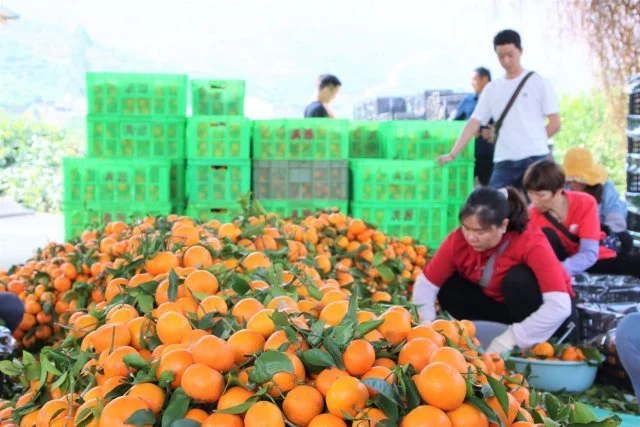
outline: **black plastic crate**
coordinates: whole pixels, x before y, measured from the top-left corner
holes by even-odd
[[[638,91],[629,95],[629,114],[634,115],[640,115],[640,89],[638,89]]]
[[[640,136],[634,137],[628,136],[628,153],[631,154],[640,154]]]
[[[640,156],[627,155],[627,193],[640,193]]]
[[[630,204],[628,207],[627,225],[627,229],[636,232],[640,232],[640,209],[635,206]]]

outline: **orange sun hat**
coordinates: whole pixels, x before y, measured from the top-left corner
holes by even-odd
[[[608,178],[608,174],[605,168],[594,160],[591,152],[585,148],[573,148],[565,154],[563,166],[567,182],[579,182],[591,186],[599,184],[604,184]]]

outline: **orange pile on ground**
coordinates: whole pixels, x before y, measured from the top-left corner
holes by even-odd
[[[410,285],[427,261],[427,249],[408,238],[397,240],[340,213],[321,213],[294,224],[271,215],[252,216],[226,225],[216,221],[200,224],[187,217],[148,218],[131,225],[116,221],[99,230],[87,230],[77,242],[47,245],[32,259],[9,272],[0,272],[0,288],[20,295],[27,312],[15,336],[29,352],[13,365],[15,397],[0,409],[0,426],[75,426],[170,425],[187,418],[204,426],[380,426],[494,426],[501,420],[506,426],[527,427],[547,413],[531,397],[526,381],[519,375],[509,376],[499,355],[480,353],[472,321],[437,320],[428,325],[418,325],[414,308],[406,301]]]

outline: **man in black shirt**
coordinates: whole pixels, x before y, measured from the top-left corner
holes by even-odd
[[[475,161],[474,174],[478,181],[483,186],[488,185],[489,179],[492,173],[493,167],[493,157],[495,145],[489,139],[490,134],[488,128],[484,127],[479,132],[475,139]],[[491,80],[491,75],[489,70],[483,67],[475,68],[472,80],[472,84],[475,94],[465,97],[458,107],[454,120],[466,120],[470,119],[478,101],[479,96],[484,88]]]
[[[306,108],[304,114],[304,118],[335,117],[329,107],[329,105],[335,98],[341,86],[340,80],[336,77],[332,75],[324,75],[321,79],[318,88],[318,93],[317,100],[309,104]]]

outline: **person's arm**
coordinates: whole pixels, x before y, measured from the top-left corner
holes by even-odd
[[[621,199],[614,185],[609,180],[604,185],[600,210],[603,224],[608,227],[611,232],[619,233],[627,230],[627,223],[626,219],[628,214],[626,202]]]
[[[439,157],[437,159],[440,165],[443,165],[454,160],[466,147],[469,143],[472,138],[476,136],[481,126],[481,122],[474,118],[470,118],[466,124],[461,134],[454,145],[449,153]]]
[[[517,345],[522,348],[527,348],[534,344],[548,340],[553,334],[571,314],[571,298],[568,292],[568,278],[547,240],[542,235],[533,235],[532,239],[538,237],[540,241],[531,245],[524,260],[525,264],[533,271],[542,295],[543,303],[537,310],[521,322],[513,324],[501,335],[493,341],[487,350],[491,353],[500,353],[510,350]]]
[[[424,267],[423,272],[419,275],[414,284],[412,294],[412,300],[414,304],[418,305],[418,313],[421,322],[428,322],[434,319],[436,315],[435,308],[436,299],[440,288],[455,272],[454,255],[454,249],[455,230],[444,241],[430,262]]]
[[[561,127],[561,123],[559,114],[551,114],[547,116],[548,122],[546,127],[546,131],[548,138],[552,137],[559,131]]]
[[[586,270],[590,268],[598,261],[599,251],[599,241],[591,239],[580,239],[579,250],[576,254],[564,260],[562,263],[565,269],[570,276],[585,272]]]

